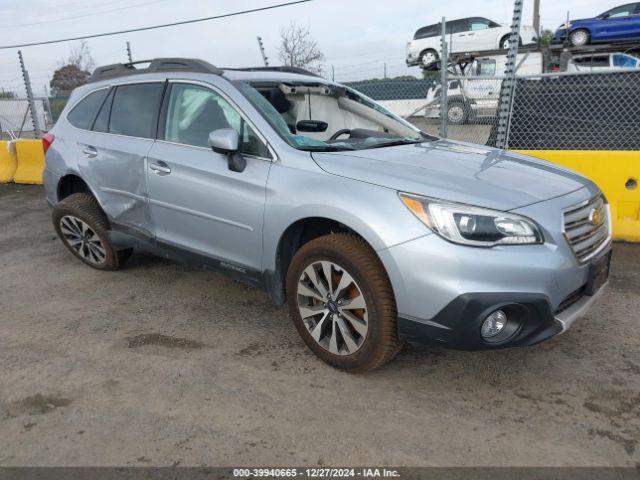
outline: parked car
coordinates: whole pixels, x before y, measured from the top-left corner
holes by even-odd
[[[567,67],[567,72],[598,71],[606,71],[631,70],[640,68],[640,59],[631,55],[623,53],[596,53],[592,54],[576,55],[569,60]]]
[[[493,349],[536,344],[568,329],[601,295],[609,273],[611,234],[609,206],[596,184],[570,171],[521,154],[431,137],[352,89],[292,68],[221,69],[202,61],[186,59],[156,59],[145,69],[118,64],[97,69],[87,84],[75,90],[54,128],[44,136],[46,163],[44,182],[55,231],[67,249],[82,262],[98,270],[116,270],[124,265],[134,248],[214,269],[267,291],[276,304],[287,302],[294,325],[310,349],[328,364],[357,373],[373,369],[393,358],[405,340],[428,341],[465,349]]]
[[[502,79],[497,77],[504,75],[506,68],[506,55],[490,55],[477,57],[463,72],[458,72],[462,77],[448,82],[447,117],[450,124],[458,125],[467,123],[469,120],[488,119],[496,116]],[[543,70],[543,56],[541,52],[529,52],[516,55],[517,72],[519,75],[540,74]],[[425,118],[439,118],[441,113],[440,101],[441,89],[441,84],[434,84],[427,92],[426,101],[430,105],[425,111]]]
[[[560,26],[556,31],[552,43],[562,43],[567,39],[572,46],[582,46],[592,43],[630,41],[640,39],[640,1],[616,7],[603,13],[594,18],[588,19],[573,20]]]
[[[481,17],[471,17],[457,20],[447,21],[445,25],[449,53],[457,53],[503,49],[508,48],[508,42],[512,27],[501,25],[491,20]],[[406,52],[406,62],[408,66],[418,66],[427,67],[438,60],[441,49],[441,22],[418,29],[415,34],[413,40],[407,43]],[[537,34],[532,27],[522,26],[520,34],[520,41],[522,45],[537,43]]]

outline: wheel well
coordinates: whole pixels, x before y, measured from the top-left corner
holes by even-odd
[[[422,57],[426,52],[431,51],[435,53],[436,57],[438,57],[439,56],[437,50],[436,50],[432,48],[426,48],[420,52],[419,57]]]
[[[58,202],[69,196],[75,193],[85,193],[93,195],[87,184],[79,176],[72,174],[70,174],[63,177],[60,181],[58,187]]]
[[[281,237],[278,245],[276,261],[276,266],[277,270],[276,275],[277,281],[281,282],[277,289],[281,295],[280,301],[284,302],[285,298],[285,289],[287,272],[292,259],[295,254],[303,245],[316,238],[326,235],[338,233],[350,233],[360,238],[369,245],[364,238],[352,229],[341,223],[330,219],[318,217],[312,217],[299,220],[287,228]]]

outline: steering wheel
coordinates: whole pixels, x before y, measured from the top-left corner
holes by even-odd
[[[330,137],[330,140],[335,140],[340,136],[344,134],[350,134],[352,130],[348,129],[341,129],[336,132]]]

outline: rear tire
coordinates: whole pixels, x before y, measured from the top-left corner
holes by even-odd
[[[67,197],[54,207],[52,215],[53,224],[57,234],[67,249],[77,258],[90,267],[100,270],[116,270],[122,267],[130,257],[133,251],[131,248],[118,250],[111,244],[108,237],[109,223],[97,200],[91,195],[84,193],[76,193]]]
[[[588,31],[584,29],[578,29],[574,31],[569,35],[569,41],[572,46],[577,47],[583,46],[589,44],[590,40],[590,35]]]
[[[371,371],[390,361],[397,353],[402,345],[397,336],[397,314],[394,296],[386,271],[374,251],[358,237],[348,234],[333,234],[314,239],[306,244],[296,253],[288,269],[286,285],[289,310],[297,330],[307,345],[319,358],[336,368],[356,373]]]

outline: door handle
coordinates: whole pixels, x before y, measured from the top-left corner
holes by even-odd
[[[149,163],[149,168],[154,171],[158,174],[169,174],[171,173],[171,169],[165,164],[155,163]]]
[[[82,149],[82,151],[83,155],[88,158],[93,158],[97,157],[98,153],[96,149],[91,146],[87,146]]]

